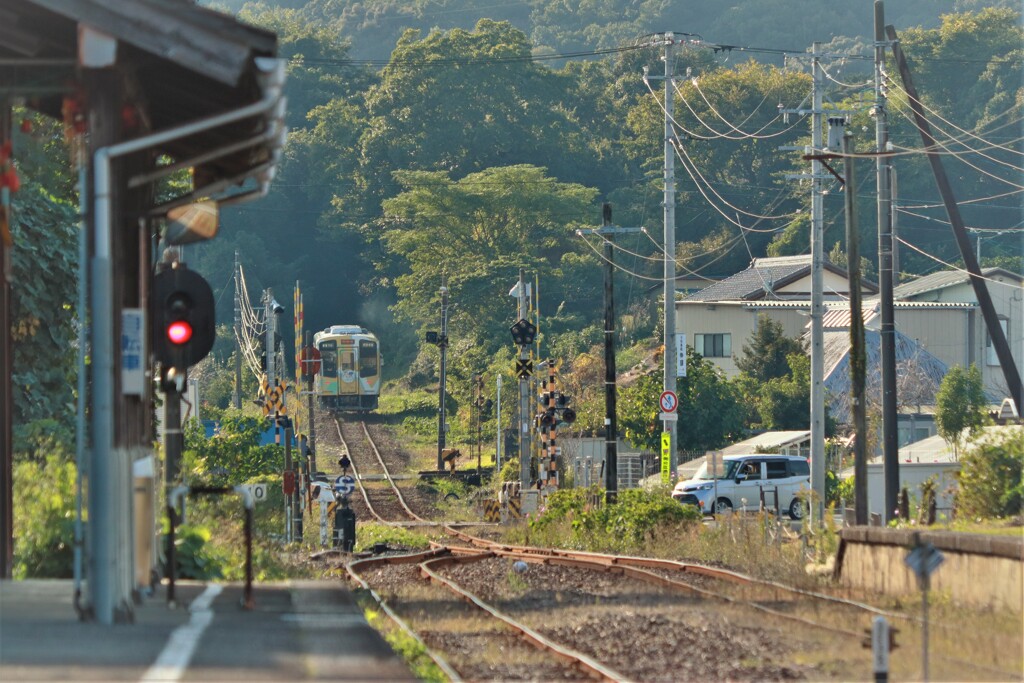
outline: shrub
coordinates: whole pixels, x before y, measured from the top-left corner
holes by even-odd
[[[983,437],[967,448],[961,460],[957,501],[958,512],[971,518],[1003,517],[1021,514],[1024,497],[1024,484],[1021,479],[1024,466],[1024,429],[1015,428],[1007,430],[1002,434]]]
[[[26,461],[16,463],[13,470],[14,520],[14,564],[11,575],[16,579],[33,578],[67,578],[72,577],[76,472],[75,464],[59,453],[51,453],[42,462]]]
[[[211,538],[211,531],[204,527],[193,525],[184,524],[175,528],[175,557],[176,577],[184,579],[207,580],[224,578],[223,564],[221,558],[211,551],[212,547],[208,545]],[[166,535],[163,540],[163,547],[166,547]]]

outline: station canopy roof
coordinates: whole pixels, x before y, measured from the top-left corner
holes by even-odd
[[[190,0],[0,0],[0,97],[18,98],[31,108],[60,119],[65,98],[83,87],[79,65],[79,30],[82,25],[117,40],[117,67],[124,80],[125,105],[147,125],[137,133],[126,133],[124,139],[168,129],[256,102],[267,96],[268,87],[280,89],[280,83],[270,84],[266,74],[278,49],[275,33],[240,23],[230,16],[197,6]],[[257,118],[164,143],[155,150],[177,160],[195,158],[211,149],[224,148],[258,136],[272,124]],[[237,151],[195,164],[197,175],[207,178],[244,177],[247,170],[266,168],[279,141],[268,139],[251,146],[237,145]]]

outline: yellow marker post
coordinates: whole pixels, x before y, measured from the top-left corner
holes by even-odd
[[[670,483],[671,463],[671,434],[664,430],[661,434],[661,477],[662,483],[667,485]]]

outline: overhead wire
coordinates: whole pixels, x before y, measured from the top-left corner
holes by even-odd
[[[973,277],[969,271],[946,261],[920,248],[898,236],[893,236],[897,241],[904,245],[928,258],[933,260],[950,269],[967,275]],[[1019,288],[1020,285],[1002,282],[979,274],[979,278],[993,284],[1014,288]]]

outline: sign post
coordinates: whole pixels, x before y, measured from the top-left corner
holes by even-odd
[[[922,593],[922,617],[923,681],[927,682],[929,677],[928,656],[929,625],[928,612],[928,593],[930,585],[930,576],[944,560],[943,554],[930,543],[924,543],[916,546],[905,558],[905,562],[916,574]]]

